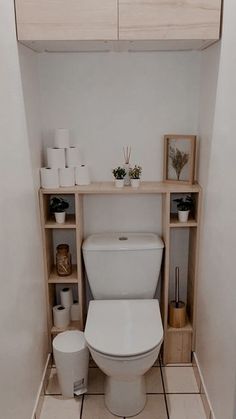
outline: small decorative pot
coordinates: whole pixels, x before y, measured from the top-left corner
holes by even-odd
[[[115,179],[115,186],[118,188],[123,188],[124,186],[124,179]]]
[[[55,214],[55,218],[57,223],[61,224],[65,223],[66,212],[65,211],[63,212],[59,212],[55,213],[57,212],[53,213]]]
[[[178,214],[178,218],[180,222],[187,222],[188,220],[189,212],[191,211],[180,211],[179,209]]]
[[[134,188],[138,188],[140,185],[140,179],[131,179],[131,186]]]

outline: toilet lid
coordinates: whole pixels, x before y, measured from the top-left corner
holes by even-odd
[[[90,302],[89,307],[85,331],[85,338],[89,346],[95,350],[104,354],[118,357],[139,355],[155,348],[163,340],[163,331],[158,300],[97,300]]]

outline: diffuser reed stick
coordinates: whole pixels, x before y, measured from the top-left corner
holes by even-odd
[[[131,152],[131,146],[125,146],[127,147],[123,147],[123,152],[125,163],[125,164],[129,164],[130,160]]]

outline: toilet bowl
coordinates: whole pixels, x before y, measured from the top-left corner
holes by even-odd
[[[88,279],[94,300],[90,302],[85,330],[85,338],[93,358],[102,371],[106,374],[105,385],[105,403],[108,409],[117,416],[126,417],[137,415],[144,407],[146,400],[145,380],[144,375],[157,359],[163,338],[163,331],[158,300],[154,297],[160,271],[164,244],[161,238],[153,233],[103,233],[90,235],[83,243],[83,255]]]
[[[92,356],[99,368],[106,374],[105,383],[105,403],[108,409],[115,415],[125,417],[137,415],[144,408],[146,401],[146,388],[144,375],[154,363],[158,356],[163,338],[163,331],[158,300],[99,300],[90,302],[85,330],[85,337]]]

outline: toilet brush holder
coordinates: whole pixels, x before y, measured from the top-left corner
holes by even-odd
[[[174,328],[181,328],[185,326],[186,324],[186,304],[182,301],[179,300],[179,267],[175,267],[175,301],[171,301],[169,305],[169,325]]]
[[[181,328],[185,326],[186,324],[186,305],[183,301],[179,301],[176,305],[176,301],[171,301],[169,305],[169,325],[174,328]]]

